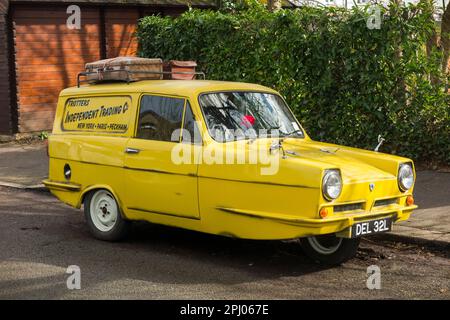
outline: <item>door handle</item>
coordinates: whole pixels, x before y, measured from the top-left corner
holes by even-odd
[[[132,148],[126,148],[125,151],[125,153],[132,154],[138,154],[140,151],[140,149]]]

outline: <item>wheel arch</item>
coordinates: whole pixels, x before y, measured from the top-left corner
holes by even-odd
[[[108,185],[104,185],[100,184],[98,185],[92,185],[87,187],[81,192],[79,200],[77,206],[77,208],[81,208],[81,206],[84,202],[87,195],[92,192],[98,190],[106,190],[110,192],[113,195],[119,206],[119,211],[122,217],[125,218],[127,217],[124,215],[123,204],[120,198],[114,190]]]

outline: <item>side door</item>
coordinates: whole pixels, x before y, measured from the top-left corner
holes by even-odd
[[[127,143],[124,162],[127,198],[127,209],[134,211],[199,219],[197,165],[195,161],[187,161],[180,163],[179,159],[174,158],[181,146],[185,146],[190,150],[200,151],[195,145],[194,141],[183,140],[183,128],[188,131],[195,126],[195,120],[189,103],[185,98],[144,94],[141,98],[138,113],[135,135]]]

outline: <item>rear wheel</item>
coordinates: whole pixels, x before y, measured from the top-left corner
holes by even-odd
[[[324,264],[333,265],[338,265],[354,257],[356,254],[361,238],[351,239],[340,238],[333,234],[326,235],[314,236],[300,239],[302,247],[306,254],[314,260]]]
[[[127,235],[129,228],[129,221],[124,220],[122,217],[119,205],[114,197],[109,191],[101,189],[90,192],[86,197],[84,203],[84,210],[87,223],[90,231],[93,236],[98,239],[108,241],[117,241],[122,239]]]

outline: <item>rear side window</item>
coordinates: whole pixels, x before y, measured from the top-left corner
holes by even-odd
[[[172,142],[172,134],[176,131],[182,128],[183,115],[185,100],[180,98],[176,98],[146,95],[142,97],[140,107],[138,126],[136,137],[142,139],[164,141]]]

